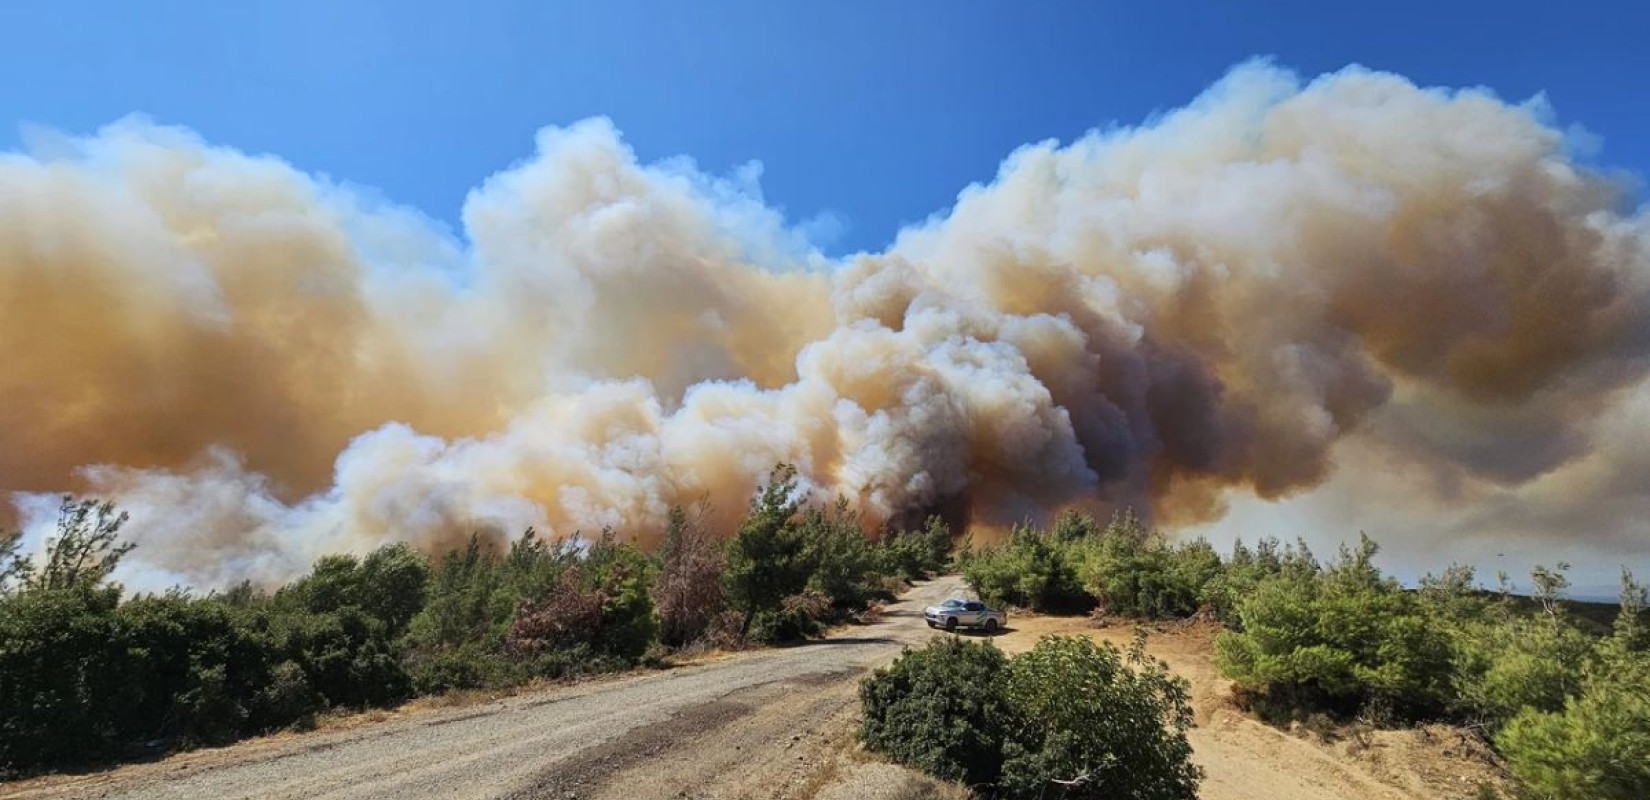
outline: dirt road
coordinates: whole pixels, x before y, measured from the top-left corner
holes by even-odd
[[[857,706],[857,682],[866,670],[892,660],[905,645],[925,642],[932,634],[920,620],[921,608],[963,589],[960,578],[946,577],[915,587],[876,624],[854,629],[847,635],[796,647],[742,654],[715,662],[620,679],[527,694],[479,706],[436,710],[342,731],[270,738],[82,777],[58,777],[0,788],[0,798],[118,798],[132,800],[328,799],[332,800],[509,798],[782,798],[809,797],[831,780],[849,747]]]

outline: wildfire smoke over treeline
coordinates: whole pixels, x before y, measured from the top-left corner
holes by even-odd
[[[403,539],[434,548],[476,529],[656,533],[671,506],[706,499],[731,520],[775,462],[792,463],[819,496],[844,495],[874,524],[938,512],[989,527],[1078,505],[1099,511],[1128,504],[1169,528],[1219,520],[1233,498],[1284,498],[1333,483],[1370,504],[1394,497],[1438,511],[1431,535],[1542,531],[1609,551],[1643,545],[1650,461],[1650,220],[1619,180],[1581,164],[1539,100],[1512,106],[1484,92],[1422,89],[1397,76],[1352,68],[1308,82],[1259,62],[1238,67],[1194,102],[1145,124],[1016,150],[991,183],[965,188],[952,208],[902,232],[886,251],[831,259],[763,200],[752,170],[714,178],[682,160],[642,165],[606,119],[541,131],[534,156],[488,179],[465,200],[461,233],[269,158],[208,145],[184,130],[127,119],[86,138],[52,137],[0,161],[0,490],[11,492],[20,524],[49,524],[63,490],[110,496],[133,514],[134,564],[154,581],[208,585],[293,576],[319,554]]]

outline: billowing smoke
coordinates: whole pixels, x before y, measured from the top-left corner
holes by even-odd
[[[887,252],[830,260],[762,199],[754,168],[711,178],[685,160],[641,165],[605,119],[541,131],[535,156],[489,179],[466,199],[461,237],[426,218],[266,158],[208,146],[186,131],[126,119],[88,138],[41,136],[27,154],[0,155],[0,479],[28,528],[42,530],[60,490],[107,494],[132,512],[136,567],[148,583],[281,579],[321,554],[403,539],[436,548],[473,530],[656,533],[670,506],[705,499],[730,519],[775,462],[794,462],[816,493],[846,495],[875,523],[940,511],[988,527],[1073,507],[1135,506],[1168,527],[1209,526],[1236,504],[1247,520],[1280,498],[1335,497],[1362,511],[1391,503],[1396,520],[1430,508],[1422,535],[1388,534],[1395,549],[1521,524],[1557,538],[1617,552],[1644,541],[1650,349],[1650,220],[1618,182],[1577,163],[1540,101],[1511,106],[1484,92],[1420,89],[1400,77],[1353,68],[1306,83],[1267,64],[1245,64],[1188,106],[1141,126],[1020,148],[990,184],[965,188],[952,210],[902,232]]]

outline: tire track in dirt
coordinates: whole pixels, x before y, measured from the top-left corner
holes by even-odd
[[[760,713],[772,719],[777,712],[792,726],[799,717],[788,712],[800,695],[824,690],[860,675],[864,671],[851,669],[802,675],[779,682],[758,684],[743,688],[718,699],[683,709],[661,724],[635,729],[623,736],[581,752],[550,767],[527,789],[507,796],[506,800],[561,800],[569,796],[637,798],[636,783],[626,780],[626,774],[639,768],[648,774],[648,781],[656,785],[699,785],[682,780],[673,780],[661,774],[660,761],[709,765],[723,759],[706,759],[680,751],[701,751],[707,743],[724,737],[718,735]],[[722,747],[719,754],[731,762],[738,762],[743,746]],[[760,740],[777,733],[769,730]],[[790,743],[802,738],[797,733]],[[748,734],[742,738],[751,744]],[[679,789],[673,796],[683,796]],[[816,715],[802,714],[803,719]]]
[[[745,797],[782,798],[805,797],[844,750],[840,745],[851,739],[857,716],[857,681],[864,669],[822,674],[818,679],[787,681],[785,691],[771,695],[752,712],[714,730],[705,731],[664,756],[611,775],[602,790],[590,796],[595,800],[658,800]]]
[[[617,739],[586,750],[551,767],[527,789],[506,795],[504,800],[560,800],[567,797],[579,797],[611,785],[617,772],[660,757],[663,752],[681,747],[688,737],[707,735],[754,711],[753,705],[723,698],[685,709],[663,724],[635,730]]]

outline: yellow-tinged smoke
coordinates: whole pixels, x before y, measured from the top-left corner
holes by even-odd
[[[1496,524],[1462,509],[1513,508],[1614,545],[1643,540],[1650,485],[1614,474],[1644,460],[1621,431],[1643,431],[1650,334],[1650,217],[1627,209],[1619,185],[1575,163],[1539,103],[1508,105],[1483,92],[1423,90],[1396,76],[1351,69],[1306,83],[1263,63],[1241,66],[1194,103],[1147,125],[1019,149],[991,184],[966,188],[950,212],[902,232],[888,252],[828,260],[763,202],[751,171],[713,179],[683,160],[642,166],[605,119],[541,132],[536,156],[491,178],[466,199],[462,240],[410,210],[381,205],[274,160],[207,146],[187,132],[135,120],[0,158],[0,487],[13,493],[25,524],[41,525],[58,490],[108,494],[132,512],[140,569],[200,585],[290,576],[318,554],[399,539],[434,546],[475,529],[657,531],[669,507],[706,497],[731,516],[774,462],[793,462],[818,494],[845,494],[875,522],[939,511],[993,525],[1072,506],[1136,505],[1167,525],[1208,524],[1236,502],[1291,497],[1330,481],[1336,493],[1394,493],[1392,467],[1425,477],[1427,500],[1465,524]],[[1610,483],[1607,502],[1553,487],[1583,472]]]

